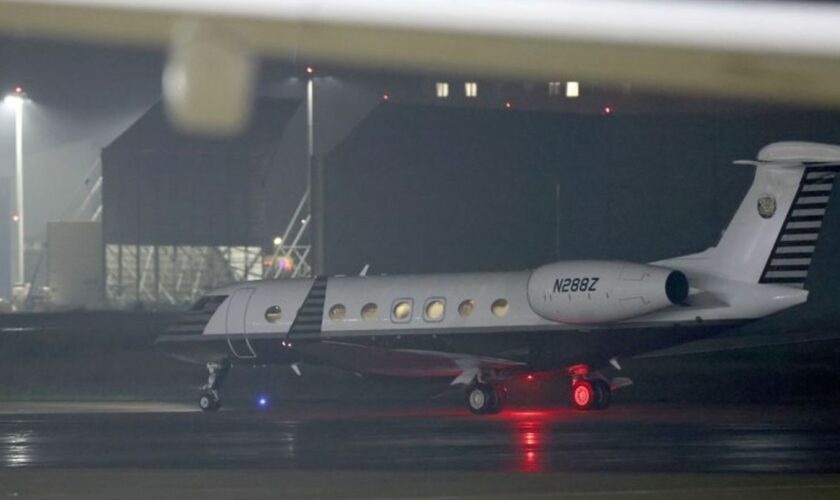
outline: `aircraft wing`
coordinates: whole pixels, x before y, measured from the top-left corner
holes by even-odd
[[[592,83],[804,103],[840,107],[840,5],[785,2],[731,2],[628,0],[463,0],[459,1],[427,0],[147,0],[0,0],[0,32],[169,47],[173,78],[163,86],[172,117],[187,128],[203,128],[193,123],[198,115],[221,132],[236,130],[246,115],[235,103],[250,97],[252,67],[245,61],[250,55],[285,56],[384,67],[532,79],[579,80]],[[224,96],[235,104],[219,102]],[[222,63],[229,71],[216,71]],[[239,111],[238,122],[230,117]]]
[[[345,342],[329,341],[321,341],[312,343],[300,342],[296,344],[295,349],[304,354],[350,371],[392,376],[421,377],[454,377],[453,383],[470,383],[481,371],[494,370],[507,370],[526,365],[517,361],[483,356],[435,351],[403,349],[388,349]]]
[[[718,352],[763,347],[767,347],[800,343],[836,340],[840,339],[840,331],[834,330],[809,330],[811,331],[790,332],[762,335],[730,336],[706,339],[690,342],[673,347],[646,353],[635,357],[639,359]]]

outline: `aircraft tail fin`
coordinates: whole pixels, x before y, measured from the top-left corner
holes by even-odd
[[[814,251],[816,247],[836,175],[840,168],[840,163],[819,163],[810,165],[806,164],[801,177],[800,184],[781,230],[767,259],[758,283],[775,283],[804,288]]]
[[[740,161],[735,163],[754,165],[756,170],[753,182],[717,246],[699,254],[668,260],[672,263],[687,264],[689,268],[728,279],[752,283],[769,283],[799,288],[804,288],[834,184],[835,177],[840,169],[840,146],[798,142],[781,142],[768,145],[759,152],[758,161]]]

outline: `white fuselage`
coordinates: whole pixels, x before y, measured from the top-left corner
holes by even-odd
[[[232,359],[283,363],[300,357],[342,366],[358,372],[411,375],[456,375],[460,381],[470,378],[465,374],[511,367],[554,369],[581,363],[604,363],[616,356],[633,355],[706,336],[806,302],[806,278],[836,176],[840,170],[840,146],[805,143],[775,143],[759,151],[752,184],[717,245],[699,253],[646,264],[617,261],[574,261],[550,263],[531,271],[391,276],[363,276],[248,282],[213,291],[158,341],[160,346],[179,358],[211,363]]]
[[[672,305],[650,313],[615,322],[576,324],[547,320],[534,310],[528,287],[534,271],[513,272],[359,277],[334,277],[327,280],[325,299],[320,314],[320,331],[301,334],[298,338],[334,338],[367,336],[460,333],[483,333],[497,331],[558,331],[634,328],[642,325],[649,326],[722,321],[746,321],[762,317],[804,302],[808,291],[775,285],[747,284],[715,277],[687,273],[693,290],[684,304]],[[208,335],[288,334],[313,284],[313,279],[254,282],[217,291],[230,297],[242,290],[253,290],[244,308],[226,309],[221,307],[202,332]],[[266,319],[265,312],[274,305],[281,308],[280,318],[273,322]],[[563,301],[569,293],[557,292],[546,285],[545,296]],[[443,307],[439,315],[429,315],[427,309],[434,300]],[[410,305],[406,317],[398,316],[396,310],[402,302]],[[611,290],[602,289],[592,293],[594,301]],[[242,317],[230,318],[231,313]]]

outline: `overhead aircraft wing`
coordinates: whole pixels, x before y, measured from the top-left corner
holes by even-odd
[[[288,56],[371,66],[533,79],[575,80],[608,85],[634,85],[638,87],[840,107],[840,5],[827,3],[722,1],[586,0],[461,0],[457,2],[438,0],[137,0],[0,0],[0,31],[7,33],[154,45],[171,47],[164,89],[171,116],[185,128],[215,132],[234,132],[246,119],[254,71],[248,55]]]

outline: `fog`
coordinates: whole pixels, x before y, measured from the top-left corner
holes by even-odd
[[[84,197],[84,183],[102,149],[130,125],[140,114],[157,100],[159,95],[159,55],[153,51],[95,48],[89,46],[61,44],[45,41],[25,41],[0,38],[0,89],[6,94],[19,84],[29,96],[24,106],[24,192],[27,241],[41,241],[45,236],[46,222],[71,216]],[[9,106],[0,106],[0,178],[13,183],[14,167],[14,115]]]

